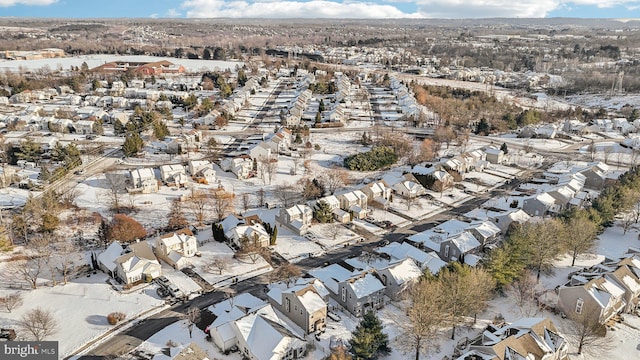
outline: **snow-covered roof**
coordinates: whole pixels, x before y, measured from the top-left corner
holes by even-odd
[[[389,272],[393,277],[396,283],[397,284],[401,285],[414,280],[422,276],[422,272],[415,263],[412,259],[408,259],[401,260],[391,265],[387,268]]]
[[[465,254],[481,246],[480,242],[470,233],[464,232],[450,238],[453,244],[454,243],[463,254]]]
[[[332,264],[326,267],[309,271],[309,274],[323,282],[324,285],[335,294],[339,293],[338,292],[338,283],[345,281],[358,274],[358,272],[353,272],[343,267],[338,264]]]
[[[119,243],[114,241],[109,246],[107,249],[98,255],[97,261],[102,264],[109,269],[108,270],[113,272],[115,270],[116,266],[115,260],[120,257],[123,251],[123,247]]]
[[[307,290],[302,294],[297,296],[300,301],[307,311],[309,313],[313,313],[325,309],[327,305],[322,298],[315,291],[311,290]]]
[[[357,298],[363,298],[372,294],[385,288],[383,284],[373,275],[371,273],[367,273],[366,275],[354,281],[349,284]]]
[[[289,348],[300,348],[306,346],[302,336],[295,331],[281,319],[278,316],[270,305],[266,305],[253,313],[251,313],[235,321],[236,335],[242,337],[253,357],[258,360],[268,360],[284,358]]]

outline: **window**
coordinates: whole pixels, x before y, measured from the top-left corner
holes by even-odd
[[[290,300],[291,299],[287,298],[285,300],[285,308],[287,312],[290,312]]]
[[[450,247],[451,246],[447,245],[445,247],[444,253],[444,257],[447,258],[449,257],[449,253]]]
[[[343,302],[346,301],[346,287],[345,289],[343,286],[342,291],[341,297]]]
[[[579,314],[581,313],[583,308],[584,302],[584,301],[582,298],[578,298],[576,302],[576,305],[575,312]]]

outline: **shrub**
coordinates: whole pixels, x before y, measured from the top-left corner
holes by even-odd
[[[120,312],[113,312],[107,315],[108,324],[109,323],[111,325],[115,325],[120,321],[124,320],[126,317],[126,315],[124,313]]]
[[[364,171],[375,171],[393,164],[398,160],[398,156],[395,153],[392,148],[385,146],[380,146],[374,148],[370,151],[349,156],[344,159],[344,166],[351,170]]]

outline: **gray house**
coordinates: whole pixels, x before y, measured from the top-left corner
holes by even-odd
[[[387,267],[377,271],[385,288],[386,295],[393,300],[398,300],[407,288],[413,284],[423,273],[413,260],[407,257],[406,259],[394,262]]]
[[[309,272],[312,276],[322,281],[325,286],[329,291],[330,296],[342,307],[357,317],[361,316],[369,310],[381,308],[384,304],[385,287],[379,279],[373,274],[373,270],[368,270],[362,271],[349,269],[337,264],[333,264],[324,268],[313,270]]]
[[[269,302],[278,310],[286,316],[307,333],[311,333],[324,329],[326,325],[327,305],[322,296],[329,293],[319,281],[320,284],[306,283],[295,285],[291,287],[287,287],[283,284],[275,284],[267,294]],[[319,291],[318,284],[321,288]]]

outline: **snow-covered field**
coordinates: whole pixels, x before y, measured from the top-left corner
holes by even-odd
[[[140,55],[121,55],[95,54],[61,58],[31,60],[22,60],[0,61],[0,70],[4,71],[7,70],[14,72],[20,71],[21,69],[32,70],[40,69],[46,67],[52,70],[68,70],[71,66],[76,67],[80,67],[85,61],[90,69],[101,65],[108,62],[154,62],[166,60],[176,64],[184,66],[187,71],[191,72],[235,70],[236,66],[242,67],[244,63],[236,61],[200,60],[196,59],[183,59],[168,57],[159,57]]]
[[[128,319],[153,308],[163,306],[164,302],[157,296],[155,287],[150,285],[127,294],[117,293],[106,283],[108,276],[99,271],[96,275],[75,279],[65,285],[60,285],[52,287],[41,287],[35,290],[22,291],[23,305],[9,313],[4,312],[0,318],[0,327],[16,329],[19,320],[26,312],[39,307],[52,312],[58,326],[57,332],[46,340],[59,340],[59,350],[61,355],[65,356],[89,341],[97,337],[113,327],[107,323],[106,315],[116,311],[125,313]],[[4,295],[12,291],[2,290],[0,294]],[[24,336],[18,331],[18,337]]]

